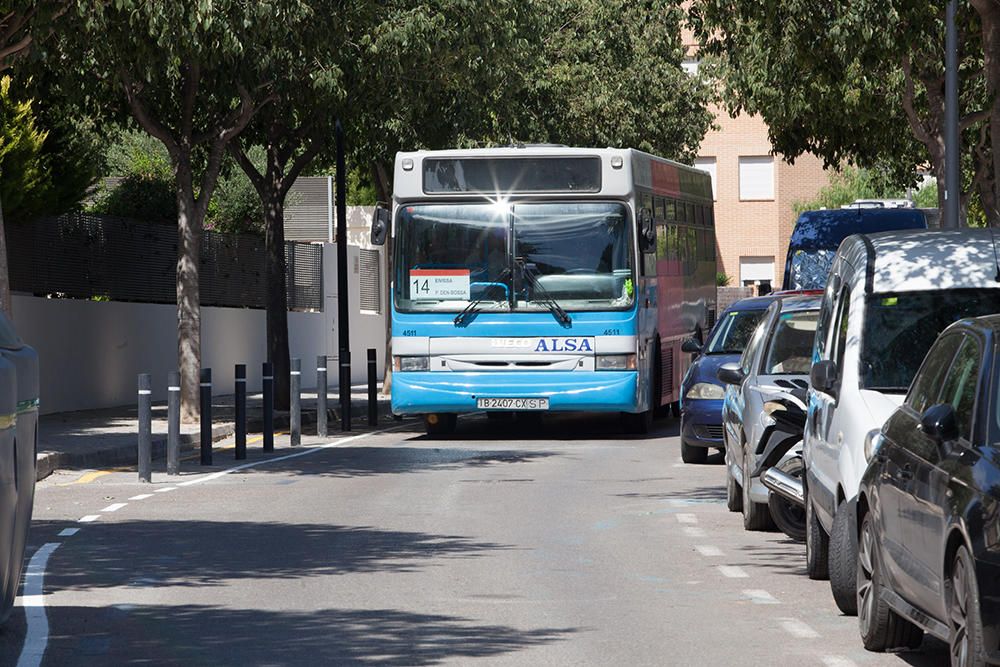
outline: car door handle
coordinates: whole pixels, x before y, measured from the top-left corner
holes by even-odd
[[[910,464],[906,464],[898,473],[898,478],[904,481],[908,481],[912,480],[914,476]]]

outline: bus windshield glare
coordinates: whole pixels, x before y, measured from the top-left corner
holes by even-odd
[[[404,312],[459,312],[474,301],[482,311],[537,311],[550,309],[549,300],[556,300],[565,310],[618,310],[630,308],[634,302],[634,285],[629,217],[625,205],[614,203],[523,203],[515,204],[444,204],[405,206],[399,212],[396,244],[396,308]]]

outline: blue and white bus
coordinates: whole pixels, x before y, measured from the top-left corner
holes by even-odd
[[[599,149],[529,146],[505,148],[398,153],[395,163],[392,209],[378,208],[373,218],[372,241],[380,245],[391,232],[393,263],[391,317],[392,380],[391,403],[394,414],[424,416],[428,433],[445,433],[454,429],[459,412],[583,411],[621,412],[630,431],[646,432],[656,409],[675,406],[690,358],[680,350],[684,340],[706,333],[714,321],[716,261],[711,182],[708,173],[631,149]]]

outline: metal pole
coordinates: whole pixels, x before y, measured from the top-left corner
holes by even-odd
[[[290,445],[297,448],[301,443],[301,360],[297,358],[291,359],[290,384]]]
[[[377,393],[377,352],[375,348],[367,348],[367,355],[368,387],[368,426],[376,426],[378,421],[376,391]]]
[[[200,395],[201,399],[200,422],[200,465],[212,465],[213,461],[212,442],[212,380],[211,369],[202,368],[200,374]]]
[[[327,412],[327,398],[328,390],[327,365],[327,358],[325,355],[317,356],[317,364],[316,368],[317,376],[317,435],[324,438],[328,435]]]
[[[341,349],[339,363],[339,389],[341,409],[341,425],[342,431],[351,431],[351,407],[352,399],[351,372],[350,351],[347,349]]]
[[[138,380],[138,477],[140,482],[151,483],[152,431],[151,398],[151,379],[149,374],[139,374]]]
[[[263,414],[263,451],[266,453],[274,451],[273,400],[273,366],[272,362],[264,362],[262,370]]]
[[[180,432],[180,375],[178,371],[171,371],[168,375],[168,428],[167,451],[167,475],[179,475],[179,456],[180,446],[179,438]]]
[[[237,364],[235,367],[235,421],[236,436],[235,451],[235,460],[241,460],[246,459],[246,364]]]
[[[346,166],[344,132],[339,119],[336,124],[336,189],[337,261],[338,328],[340,356],[339,387],[342,431],[350,431],[351,409],[350,364],[349,307],[347,234],[346,213]],[[347,371],[347,378],[345,383],[345,363]]]
[[[958,42],[956,22],[957,0],[948,0],[946,8],[946,54],[945,93],[945,208],[942,218],[942,227],[955,229],[959,228],[960,212],[960,149],[958,82]]]

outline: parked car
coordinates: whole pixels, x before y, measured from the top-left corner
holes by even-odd
[[[865,647],[878,652],[900,646],[917,647],[925,630],[950,644],[953,665],[980,665],[1000,663],[1000,528],[1000,459],[997,447],[1000,437],[997,399],[1000,383],[1000,315],[963,320],[948,327],[929,350],[901,406],[893,412],[880,431],[866,442],[871,461],[861,481],[855,517],[860,534],[856,581],[860,630]]]
[[[921,361],[936,337],[952,322],[967,317],[1000,312],[1000,283],[992,233],[987,230],[931,230],[851,236],[842,243],[833,263],[823,301],[814,350],[803,451],[806,472],[807,572],[814,580],[828,577],[837,606],[847,614],[856,613],[857,534],[849,530],[851,511],[840,511],[855,501],[860,480],[868,463],[865,448],[866,436],[880,428],[888,417],[900,404]]]
[[[921,209],[903,208],[874,208],[852,207],[843,209],[805,211],[799,215],[789,241],[783,283],[783,290],[823,289],[835,254],[842,241],[851,235],[910,229],[926,229],[928,225],[926,215]]]
[[[35,351],[20,340],[9,320],[0,313],[0,624],[9,617],[20,581],[27,534],[31,519],[36,473],[36,461],[38,430],[38,399],[39,395],[38,360]]]
[[[742,510],[745,529],[750,530],[766,530],[774,526],[774,519],[768,505],[770,492],[755,474],[769,440],[770,429],[775,423],[766,407],[770,399],[783,396],[791,389],[806,389],[820,304],[820,296],[779,296],[768,308],[739,362],[722,365],[718,372],[719,379],[727,384],[722,412],[723,430],[726,450],[727,486],[727,505],[732,512]],[[804,515],[799,508],[789,507],[787,516],[782,516],[783,530],[790,524],[799,523],[804,532]],[[790,451],[786,456],[797,457],[798,451]]]
[[[711,330],[703,347],[695,338],[684,342],[683,351],[697,354],[681,384],[681,456],[684,463],[705,463],[709,449],[723,449],[722,405],[725,387],[717,377],[717,370],[722,364],[738,361],[766,309],[775,300],[771,295],[739,300],[727,308]]]

